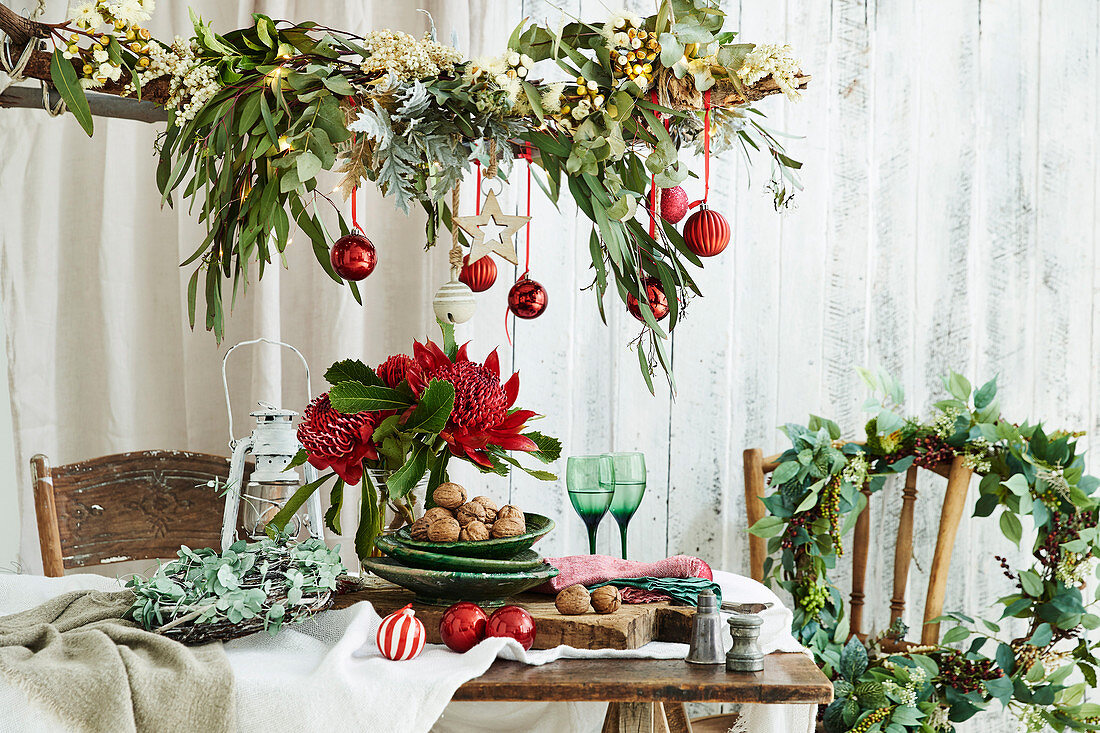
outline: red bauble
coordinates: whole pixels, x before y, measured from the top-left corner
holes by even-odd
[[[663,289],[660,279],[655,277],[647,277],[642,281],[650,307],[656,320],[661,320],[669,314],[669,306],[667,297]],[[627,296],[627,310],[638,320],[644,322],[644,318],[639,301],[632,293]]]
[[[513,314],[522,319],[532,319],[538,317],[546,310],[548,303],[548,295],[546,289],[538,282],[525,277],[515,283],[510,290],[508,296],[508,307]]]
[[[687,213],[689,207],[687,194],[682,187],[677,186],[661,190],[660,203],[660,217],[670,223],[675,224],[682,220]]]
[[[359,281],[364,279],[371,274],[377,264],[377,252],[371,241],[361,234],[351,233],[337,240],[331,249],[330,258],[333,268],[338,275],[346,280]]]
[[[689,250],[701,257],[710,257],[720,254],[728,245],[731,234],[729,224],[721,214],[709,209],[704,206],[687,219],[683,231],[684,241]]]
[[[441,619],[439,629],[442,640],[451,650],[461,653],[465,652],[472,648],[485,638],[488,619],[487,615],[477,604],[470,602],[459,602],[449,607],[444,613]]]
[[[482,292],[488,289],[494,284],[497,277],[497,267],[491,256],[486,255],[470,264],[468,256],[464,257],[463,262],[464,263],[459,275],[459,281],[465,284],[474,292]]]
[[[535,623],[531,615],[524,609],[518,606],[508,605],[497,609],[488,619],[486,637],[506,637],[516,639],[525,650],[529,650],[534,643],[536,632]]]

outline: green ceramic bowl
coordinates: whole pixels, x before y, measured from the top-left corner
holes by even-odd
[[[392,539],[392,535],[381,535],[375,539],[375,545],[385,554],[410,567],[433,570],[448,570],[464,572],[497,573],[509,573],[539,570],[545,565],[541,556],[532,550],[525,550],[508,559],[475,558],[435,553],[404,545]]]
[[[421,569],[409,567],[392,558],[368,558],[361,561],[364,568],[389,581],[414,592],[416,602],[440,606],[448,606],[458,601],[472,601],[484,607],[493,607],[503,605],[506,599],[545,582],[558,574],[558,569],[545,564],[540,570],[515,573],[479,573]]]
[[[554,522],[547,517],[538,514],[524,513],[527,533],[513,537],[480,541],[461,541],[441,543],[427,541],[413,540],[406,526],[389,537],[407,547],[438,554],[480,558],[509,559],[530,548],[538,540],[554,528]]]

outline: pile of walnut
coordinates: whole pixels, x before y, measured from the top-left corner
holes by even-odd
[[[512,537],[524,534],[526,530],[524,514],[516,506],[508,505],[498,508],[492,500],[484,496],[479,496],[467,501],[465,488],[455,483],[448,482],[439,485],[431,495],[436,505],[410,526],[411,539],[434,542],[477,541]]]
[[[608,585],[599,587],[589,592],[585,586],[580,584],[576,584],[566,588],[559,592],[555,600],[555,605],[560,614],[567,615],[580,615],[586,613],[591,609],[600,614],[608,614],[613,613],[621,607],[621,594],[617,587]]]

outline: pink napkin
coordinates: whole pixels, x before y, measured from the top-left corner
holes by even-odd
[[[680,554],[652,563],[626,560],[600,555],[578,555],[555,558],[546,558],[544,562],[559,569],[559,575],[534,589],[534,592],[554,594],[565,588],[575,584],[588,586],[610,580],[622,578],[655,577],[676,578],[698,577],[713,580],[713,573],[708,564],[699,558]],[[623,601],[627,603],[643,603],[669,600],[667,595],[634,588],[621,588]]]

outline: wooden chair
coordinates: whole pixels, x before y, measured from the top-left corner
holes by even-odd
[[[194,548],[220,547],[220,528],[225,498],[209,483],[215,479],[224,485],[230,468],[227,457],[175,451],[144,451],[113,455],[51,468],[46,456],[38,453],[31,460],[36,517],[45,576],[61,577],[65,570],[132,560],[174,558],[182,543]]]
[[[960,457],[956,456],[952,462],[940,464],[930,470],[948,479],[925,599],[921,644],[936,644],[940,639],[939,624],[927,623],[942,614],[949,568],[957,531],[965,506],[972,470],[964,466]],[[913,465],[906,474],[894,556],[893,589],[890,604],[890,624],[901,618],[906,605],[906,588],[913,547],[913,529],[919,467]],[[863,638],[862,623],[865,582],[870,530],[870,502],[857,520],[852,547],[852,588],[850,606],[850,632]],[[765,515],[766,508],[761,500],[765,495],[766,476],[778,466],[779,455],[764,458],[760,449],[744,450],[745,492],[749,527]],[[759,581],[763,579],[763,568],[766,555],[766,539],[750,535],[749,541],[751,577]]]

